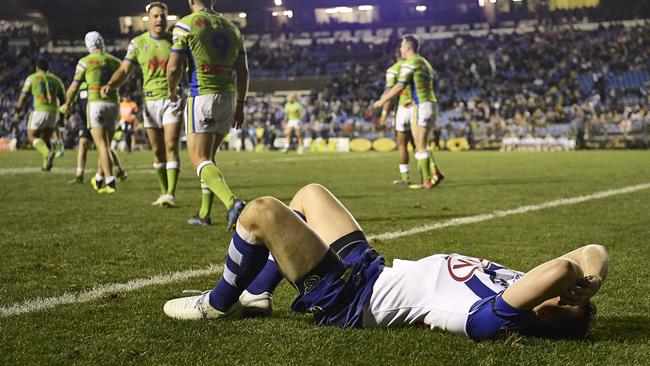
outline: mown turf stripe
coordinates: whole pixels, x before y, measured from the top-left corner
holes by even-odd
[[[205,268],[154,276],[149,278],[131,280],[125,283],[111,283],[98,286],[88,291],[77,293],[67,293],[59,297],[39,298],[25,301],[25,302],[7,307],[0,307],[0,317],[7,317],[27,313],[51,309],[61,305],[75,304],[84,303],[99,299],[114,294],[135,291],[146,287],[171,283],[180,282],[191,278],[221,273],[223,270],[223,265],[217,264]]]
[[[111,284],[101,285],[91,290],[75,294],[65,294],[59,297],[39,298],[6,307],[0,307],[0,317],[7,317],[20,314],[50,309],[62,305],[84,303],[104,297],[111,294],[134,291],[148,286],[161,285],[178,282],[192,278],[220,273],[223,269],[223,264],[215,264],[202,269],[179,272],[142,279],[136,279],[123,284]],[[598,199],[650,189],[650,183],[646,183],[622,188],[603,191],[581,196],[554,200],[535,205],[528,205],[508,210],[498,210],[490,213],[466,217],[457,218],[438,223],[416,227],[412,229],[367,236],[369,240],[388,240],[449,227],[475,223],[508,216],[533,212],[556,207],[576,204]]]
[[[520,214],[528,213],[561,206],[572,205],[588,201],[605,198],[612,196],[634,192],[650,188],[650,183],[646,183],[617,189],[608,190],[586,195],[569,198],[564,198],[546,202],[535,205],[528,205],[504,211],[500,210],[494,211],[490,213],[451,219],[447,221],[412,228],[407,230],[391,232],[370,236],[367,238],[370,240],[388,240],[416,234],[440,229],[448,227],[481,222],[497,218]]]

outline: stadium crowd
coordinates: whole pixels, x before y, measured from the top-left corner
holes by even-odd
[[[549,28],[528,33],[499,34],[491,32],[484,36],[459,35],[451,38],[423,42],[421,53],[430,61],[436,72],[436,90],[442,112],[438,125],[438,135],[443,138],[464,137],[498,140],[510,136],[568,136],[583,139],[588,135],[617,134],[625,135],[646,130],[649,122],[650,60],[650,25],[634,27],[612,26],[589,31]],[[327,87],[301,96],[300,100],[305,108],[306,136],[351,136],[374,137],[378,131],[378,113],[369,106],[383,91],[385,69],[393,62],[399,39],[396,35],[383,45],[337,41],[331,44],[296,45],[292,38],[283,36],[273,40],[274,47],[268,47],[268,42],[257,41],[248,50],[252,78],[276,78],[309,76],[329,77]],[[9,39],[28,34],[28,30],[19,29],[0,35],[0,136],[11,136],[25,142],[25,115],[15,117],[12,107],[19,94],[22,81],[32,71],[35,60],[39,57],[37,50],[46,40],[45,36],[31,37],[29,46],[10,46]],[[272,145],[272,139],[284,119],[283,102],[274,95],[258,95],[247,102],[247,120],[242,135],[255,139],[262,136],[266,145]],[[59,53],[47,55],[52,69],[68,85],[80,54]],[[64,132],[65,145],[74,146],[79,118],[73,114]],[[139,78],[133,78],[121,91],[140,103]],[[263,134],[249,133],[246,129],[263,130]]]

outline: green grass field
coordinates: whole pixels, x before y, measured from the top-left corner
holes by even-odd
[[[183,289],[210,289],[218,278],[217,273],[127,292],[115,291],[90,302],[62,305],[48,309],[0,317],[0,364],[85,364],[98,365],[134,363],[178,365],[191,364],[255,365],[260,364],[416,364],[637,365],[650,363],[650,189],[475,223],[449,227],[372,243],[390,261],[394,258],[416,259],[435,253],[455,252],[488,258],[522,271],[586,243],[601,243],[610,250],[610,278],[596,298],[600,317],[592,338],[582,341],[555,341],[535,339],[514,339],[476,343],[460,336],[413,328],[382,330],[347,330],[313,326],[309,317],[288,312],[295,292],[285,283],[276,291],[273,318],[230,321],[182,322],[169,319],[161,312],[165,300],[180,296]],[[74,174],[74,152],[68,151],[49,174],[37,171],[40,160],[36,152],[0,153],[0,306],[7,308],[30,300],[85,292],[101,285],[202,268],[223,263],[230,236],[225,230],[225,210],[216,200],[213,212],[214,227],[190,227],[184,222],[198,209],[200,198],[198,182],[185,153],[177,198],[180,207],[168,210],[149,206],[159,194],[148,151],[122,156],[130,176],[115,195],[97,195],[88,184],[67,185]],[[438,222],[626,187],[650,182],[650,151],[598,151],[567,153],[439,153],[436,158],[449,179],[432,191],[409,191],[390,183],[396,176],[396,154],[371,153],[284,155],[277,153],[219,153],[218,161],[232,189],[245,200],[268,194],[286,201],[304,184],[317,181],[331,189],[354,214],[368,235],[376,235]]]

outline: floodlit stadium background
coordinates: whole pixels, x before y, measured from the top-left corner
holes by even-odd
[[[0,6],[0,364],[577,364],[646,365],[650,330],[649,277],[650,168],[650,118],[648,112],[650,85],[650,2],[634,0],[563,0],[483,1],[471,0],[292,0],[220,0],[215,7],[241,26],[246,38],[252,80],[244,130],[232,136],[217,158],[232,189],[245,199],[271,194],[286,202],[304,184],[317,181],[329,187],[351,211],[389,263],[395,258],[415,259],[442,251],[484,256],[522,271],[584,243],[601,243],[608,247],[612,262],[610,279],[596,299],[600,320],[591,339],[581,342],[513,338],[478,344],[458,336],[409,328],[392,330],[344,330],[314,327],[307,317],[288,312],[294,293],[285,283],[274,296],[274,318],[216,323],[171,322],[162,312],[162,304],[185,289],[210,289],[221,270],[230,237],[221,224],[199,230],[185,223],[200,204],[198,181],[183,150],[177,209],[163,210],[148,205],[157,192],[147,141],[141,128],[136,140],[140,151],[122,155],[130,176],[115,196],[99,196],[86,184],[72,187],[65,184],[74,174],[79,115],[73,113],[62,132],[67,150],[50,174],[40,172],[36,155],[26,138],[26,113],[12,113],[21,85],[39,57],[47,57],[54,71],[69,85],[77,59],[86,53],[82,35],[96,29],[106,36],[109,51],[122,58],[130,38],[144,31],[144,0],[3,0]],[[436,69],[436,90],[443,112],[435,130],[436,159],[448,178],[431,192],[410,191],[391,185],[397,174],[397,155],[378,138],[394,138],[394,130],[379,128],[377,112],[367,108],[383,91],[383,76],[403,33],[416,33],[423,41],[423,53]],[[297,93],[308,111],[304,122],[309,150],[305,155],[280,154],[284,99],[288,93]],[[141,80],[136,76],[120,91],[141,104]],[[170,1],[170,24],[190,12],[184,0]],[[214,216],[222,220],[223,208],[215,205]]]

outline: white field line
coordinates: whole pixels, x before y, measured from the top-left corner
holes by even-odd
[[[407,230],[391,232],[370,236],[367,239],[387,240],[435,230],[453,226],[476,223],[502,217],[531,212],[562,206],[578,204],[584,202],[622,194],[630,193],[650,188],[650,183],[635,185],[617,189],[608,190],[586,195],[569,198],[563,198],[534,205],[528,205],[508,210],[497,210],[490,213],[464,217],[456,218],[441,222],[412,228]]]
[[[306,156],[286,157],[274,159],[258,159],[244,160],[220,159],[217,154],[217,165],[237,165],[249,163],[274,163],[318,161],[362,159],[367,159],[385,157],[387,154],[379,153],[356,155],[359,153],[350,153],[349,155],[341,156],[325,156],[321,155],[317,156]],[[10,175],[31,174],[42,173],[40,167],[17,167],[15,168],[0,168],[0,175]],[[130,175],[133,172],[141,174],[153,174],[155,170],[149,166],[138,165],[133,167],[127,167],[127,171]],[[54,167],[48,174],[76,174],[76,168],[64,168]],[[87,171],[89,172],[93,171],[94,167]]]
[[[61,305],[76,304],[88,302],[113,294],[135,291],[146,287],[183,281],[191,278],[216,274],[223,271],[223,265],[218,264],[199,269],[154,276],[149,278],[131,280],[125,283],[111,283],[98,286],[90,290],[79,293],[67,293],[58,297],[40,298],[26,301],[23,303],[5,307],[0,307],[0,317],[7,317],[20,314],[50,309]]]
[[[214,264],[202,269],[184,271],[142,279],[135,279],[123,284],[105,284],[88,291],[47,298],[38,298],[13,305],[0,307],[0,317],[5,317],[50,309],[62,305],[83,303],[95,300],[111,294],[134,291],[146,287],[183,281],[191,278],[220,273],[223,269],[223,264]],[[586,195],[549,201],[535,205],[528,205],[508,210],[498,210],[490,213],[452,219],[438,223],[416,227],[411,229],[368,236],[368,239],[388,240],[449,227],[481,222],[497,218],[533,212],[551,208],[576,204],[598,199],[650,189],[650,183],[646,183],[617,189],[608,190]]]

